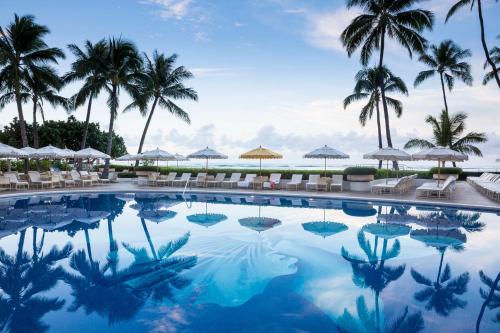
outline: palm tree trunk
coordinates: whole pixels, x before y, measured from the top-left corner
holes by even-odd
[[[110,113],[110,120],[108,132],[107,148],[106,153],[111,156],[113,133],[114,122],[116,114],[116,105],[117,93],[117,89],[116,85],[113,85],[112,90],[112,101]],[[103,178],[108,178],[109,172],[110,159],[106,159],[104,169],[102,175]]]
[[[500,281],[500,272],[499,272],[491,287],[489,294],[484,303],[482,304],[481,309],[476,322],[476,333],[480,333],[480,324],[485,311],[488,304],[495,293],[495,292]]]
[[[488,47],[487,47],[485,34],[483,17],[482,10],[481,0],[478,0],[478,12],[480,24],[481,36],[481,40],[484,52],[488,63],[492,68],[495,79],[499,88],[500,88],[500,79],[499,75],[497,71],[497,68],[490,56]]]
[[[440,252],[441,252],[440,262],[438,271],[438,275],[437,276],[436,281],[439,285],[440,281],[440,280],[442,269],[443,263],[445,250],[441,250]]]
[[[158,259],[157,254],[153,245],[151,237],[147,228],[145,220],[142,217],[141,219],[141,223],[145,234],[152,253],[154,259],[156,260]]]
[[[22,107],[22,103],[20,95],[20,91],[16,88],[16,90],[15,95],[18,112],[19,121],[21,138],[22,147],[26,147],[29,145],[28,142],[26,124],[24,118],[23,110]],[[29,165],[28,158],[24,158],[24,173],[27,174],[29,169]]]
[[[142,134],[140,143],[137,154],[139,154],[142,152],[143,146],[148,129],[154,112],[155,110],[156,105],[158,101],[158,97],[155,97],[155,98],[152,105],[151,110],[146,123]],[[135,165],[136,167],[139,166],[139,160],[136,160],[136,164]]]
[[[378,146],[380,150],[383,146],[382,141],[381,125],[380,114],[379,101],[377,101],[376,106],[376,118],[377,122],[378,140]],[[382,160],[379,160],[378,168],[381,169],[382,167]]]
[[[92,252],[91,247],[90,238],[88,230],[88,228],[85,228],[84,230],[86,243],[87,251],[87,255],[90,262],[91,263],[93,263]]]
[[[39,147],[38,126],[37,121],[37,107],[38,99],[36,95],[33,98],[33,148],[34,148],[38,149]],[[40,170],[40,163],[38,158],[36,161],[36,168],[39,173]]]
[[[381,35],[380,47],[379,64],[379,84],[381,92],[384,115],[387,144],[389,148],[393,148],[391,135],[390,130],[390,126],[388,109],[386,99],[384,85],[384,79],[382,71],[383,65],[383,61],[385,46],[385,29]],[[394,169],[398,169],[398,163],[395,161],[393,161],[393,165]]]
[[[45,124],[46,122],[46,121],[43,108],[40,108],[41,117],[42,119],[42,123]]]
[[[446,95],[444,81],[443,77],[443,73],[441,71],[440,74],[440,78],[442,90],[443,97],[445,109],[448,114],[448,108]]]
[[[83,149],[86,147],[86,143],[88,132],[89,123],[92,104],[93,95],[91,94],[89,97],[88,105],[87,110],[86,117],[83,134],[81,144],[81,149]]]

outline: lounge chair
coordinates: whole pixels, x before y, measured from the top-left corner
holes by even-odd
[[[241,173],[232,173],[230,178],[231,179],[222,181],[222,187],[227,187],[232,188],[236,186],[240,180],[241,176]]]
[[[240,188],[249,188],[253,181],[256,177],[258,175],[254,174],[246,174],[246,175],[243,181],[239,181],[237,182],[237,186]]]
[[[109,184],[110,180],[109,179],[101,178],[97,172],[90,172],[91,179],[93,182],[97,182],[99,184]]]
[[[159,178],[160,174],[159,172],[153,172],[149,174],[147,178],[147,185],[153,186],[157,185],[157,179]]]
[[[204,187],[207,175],[207,173],[205,172],[199,172],[194,180],[190,180],[190,184],[191,186],[200,187]]]
[[[172,184],[176,177],[177,173],[178,172],[169,172],[169,174],[165,176],[161,176],[159,180],[157,181],[158,183],[158,185],[163,185],[167,186],[172,185]]]
[[[24,188],[28,188],[29,190],[29,183],[25,181],[20,181],[17,176],[17,173],[5,173],[4,176],[8,177],[10,181],[11,186],[15,188],[15,189]]]
[[[295,188],[293,189],[297,190],[302,187],[302,183],[303,175],[301,174],[293,174],[291,180],[286,185],[286,189]]]
[[[12,189],[12,186],[9,177],[5,176],[1,175],[3,176],[0,176],[0,188],[7,190],[8,188],[8,190]]]
[[[86,178],[82,178],[80,175],[76,170],[72,170],[70,173],[70,176],[73,181],[74,181],[75,185],[79,185],[83,186],[87,185],[91,185],[92,183],[91,179]]]
[[[112,171],[108,173],[108,178],[106,179],[108,179],[110,183],[114,183],[118,182],[118,173],[116,172]]]
[[[279,187],[281,179],[281,174],[277,173],[272,173],[270,176],[269,180],[263,183],[263,188],[266,189],[279,189]]]
[[[343,175],[332,175],[330,186],[330,190],[333,191],[337,190],[338,189],[339,189],[341,193],[343,190]]]
[[[435,182],[424,183],[424,184],[417,188],[417,196],[424,196],[429,197],[435,195],[439,198],[444,197],[451,198],[455,188],[455,184],[456,180],[453,176],[449,176],[445,181],[445,182],[439,185]]]
[[[206,181],[206,186],[209,187],[210,187],[211,184],[214,187],[221,186],[221,185],[225,178],[226,174],[224,173],[217,173],[214,179]]]
[[[309,175],[309,178],[307,183],[306,184],[306,191],[307,191],[311,189],[318,190],[323,187],[324,187],[324,185],[321,181],[321,177],[320,175],[316,175],[312,174],[314,175]]]
[[[176,186],[184,186],[189,182],[191,175],[191,173],[183,173],[180,178],[173,181],[173,185]]]
[[[42,180],[40,173],[36,171],[30,171],[28,174],[30,185],[33,187],[37,186],[37,187],[41,188],[48,187],[52,188],[53,186],[52,180]]]

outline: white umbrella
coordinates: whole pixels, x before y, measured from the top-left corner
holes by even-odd
[[[158,162],[161,161],[175,161],[175,156],[172,154],[166,151],[156,148],[156,149],[138,154],[136,157],[137,160],[149,160],[156,161],[157,163],[157,168],[159,171],[159,167]]]
[[[324,159],[325,177],[326,175],[326,163],[327,159],[346,159],[350,157],[349,155],[339,151],[326,145],[322,147],[314,150],[304,155],[304,158],[319,158]]]
[[[190,160],[186,157],[180,154],[177,153],[173,155],[175,156],[177,163],[177,168],[179,165],[179,161],[188,161]]]
[[[462,153],[458,152],[446,147],[437,146],[429,149],[424,150],[418,153],[412,155],[413,159],[418,160],[438,161],[438,186],[440,181],[440,174],[441,162],[451,161],[452,162],[462,162],[468,160],[468,156]]]
[[[129,161],[136,160],[138,156],[130,154],[126,154],[126,155],[121,156],[115,159],[118,161]]]
[[[394,148],[387,147],[385,148],[381,148],[373,152],[363,155],[363,159],[375,159],[381,161],[387,161],[387,169],[390,170],[388,165],[389,161],[408,161],[412,159],[412,156],[402,150]]]
[[[24,151],[20,149],[18,149],[2,143],[0,143],[0,158],[15,158],[26,157],[27,153]]]
[[[106,159],[111,158],[110,156],[102,152],[92,148],[85,148],[74,153],[74,157],[76,158],[85,159]]]
[[[69,153],[62,149],[50,145],[37,149],[34,153],[30,154],[31,159],[32,158],[47,159],[56,159],[73,158],[73,155]]]
[[[212,149],[211,149],[207,146],[206,148],[198,151],[194,153],[188,155],[187,158],[200,159],[206,159],[206,168],[208,171],[208,160],[211,159],[226,159],[229,157],[227,156]]]
[[[26,147],[25,147],[18,149],[22,151],[29,156],[35,153],[37,150],[38,149],[34,148],[28,146]]]

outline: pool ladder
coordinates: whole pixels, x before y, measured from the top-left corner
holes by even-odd
[[[184,198],[186,192],[189,187],[189,191],[193,190],[192,189],[190,185],[188,184],[190,184],[190,180],[188,179],[186,182],[185,187],[184,185],[184,189],[182,193],[182,197]]]

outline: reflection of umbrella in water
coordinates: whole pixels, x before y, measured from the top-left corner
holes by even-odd
[[[336,234],[348,230],[348,226],[342,223],[327,221],[315,221],[313,222],[308,222],[302,224],[303,229],[307,231],[325,238]]]
[[[38,216],[38,220],[36,226],[37,227],[42,229],[45,231],[53,231],[63,227],[72,223],[73,222],[73,218],[71,216],[67,215],[51,215],[41,214]]]
[[[199,213],[190,215],[186,217],[189,222],[195,223],[202,226],[209,227],[221,222],[227,219],[227,216],[223,214],[215,213],[208,213],[208,204],[209,203],[205,202],[205,213]]]
[[[377,211],[375,210],[371,204],[359,202],[360,203],[352,202],[344,202],[342,206],[342,209],[345,214],[350,216],[357,217],[367,217],[376,215]]]
[[[462,233],[456,229],[448,230],[430,229],[425,230],[415,230],[411,232],[410,236],[411,238],[424,243],[429,246],[437,248],[443,248],[451,246],[453,247],[463,245],[466,241],[466,235]]]
[[[369,233],[384,239],[388,239],[395,238],[409,234],[411,230],[411,227],[404,225],[400,224],[386,223],[370,223],[372,224],[367,224],[362,227],[362,230]]]
[[[115,193],[115,198],[125,202],[128,202],[134,200],[135,195],[132,193],[117,193],[116,195]]]
[[[109,216],[110,214],[109,212],[101,211],[94,211],[78,208],[76,209],[68,209],[70,215],[73,219],[82,223],[88,224],[92,224],[96,223]]]
[[[173,218],[177,215],[177,212],[172,211],[168,210],[143,210],[139,212],[137,216],[143,218],[152,222],[160,223]]]
[[[261,206],[259,206],[259,215],[256,217],[250,217],[239,219],[238,222],[243,226],[254,230],[259,232],[265,231],[281,224],[281,221],[275,218],[265,217],[261,217]]]

